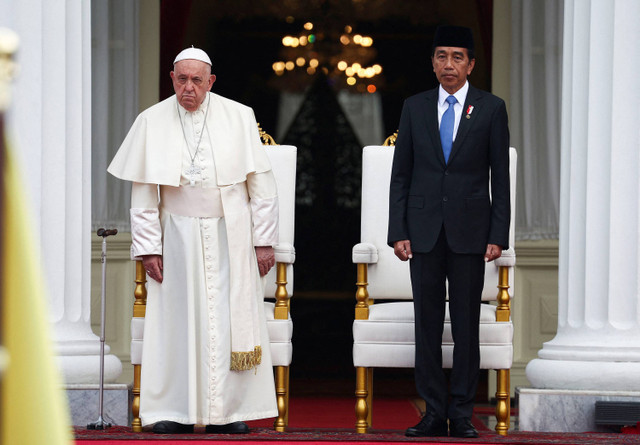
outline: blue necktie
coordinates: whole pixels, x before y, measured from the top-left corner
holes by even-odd
[[[449,156],[451,152],[453,137],[454,123],[455,119],[454,104],[457,103],[457,99],[453,95],[449,95],[446,100],[450,105],[443,115],[440,124],[440,135],[445,161],[445,163],[448,163]]]

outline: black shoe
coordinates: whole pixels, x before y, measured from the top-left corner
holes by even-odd
[[[250,430],[248,426],[245,422],[237,421],[239,422],[235,422],[223,425],[207,425],[205,429],[206,433],[215,434],[248,434]]]
[[[153,427],[152,432],[158,434],[171,434],[194,433],[194,425],[188,425],[175,422],[171,421],[160,421],[155,423]]]
[[[405,432],[405,436],[412,437],[446,437],[448,434],[446,419],[438,418],[434,415],[430,413],[426,413],[419,423],[413,427],[408,428]]]
[[[449,419],[449,429],[451,437],[466,438],[478,438],[478,433],[472,424],[470,418],[459,418],[457,419]]]

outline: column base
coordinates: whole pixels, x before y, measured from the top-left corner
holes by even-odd
[[[70,385],[77,384],[97,384],[100,380],[100,355],[80,355],[68,356],[62,355],[58,357],[58,361],[65,383]],[[114,383],[122,373],[122,364],[118,357],[114,355],[109,354],[104,356],[104,383]]]
[[[595,401],[617,401],[640,402],[640,391],[601,391],[567,390],[524,388],[517,388],[516,393],[518,400],[519,431],[552,432],[611,432],[606,427],[595,425]]]
[[[609,391],[640,391],[640,380],[638,376],[640,372],[640,362],[589,361],[567,360],[533,359],[526,367],[526,375],[528,380],[533,388],[574,390],[601,391],[604,387]]]
[[[73,425],[86,428],[87,424],[98,421],[100,411],[99,400],[99,384],[71,384],[65,386],[69,404]],[[103,419],[115,425],[131,426],[132,387],[131,384],[105,384],[103,395]]]

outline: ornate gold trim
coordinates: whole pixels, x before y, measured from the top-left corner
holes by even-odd
[[[262,352],[261,346],[255,346],[253,351],[231,352],[231,364],[230,369],[233,371],[244,371],[253,369],[257,366],[261,364]]]
[[[398,130],[385,139],[384,143],[381,145],[386,146],[395,146],[399,130]]]
[[[258,128],[260,137],[262,141],[263,145],[280,145],[275,142],[274,138],[264,131],[261,127],[259,123],[258,124]]]

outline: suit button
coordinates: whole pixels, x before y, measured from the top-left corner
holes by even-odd
[[[446,197],[443,197],[443,201],[445,202],[448,201],[448,197],[444,196]]]
[[[450,172],[446,171],[444,172],[445,176],[448,176],[450,174],[448,173]]]

